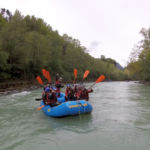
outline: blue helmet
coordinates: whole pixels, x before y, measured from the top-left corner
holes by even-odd
[[[50,88],[48,87],[46,87],[45,90],[45,92],[50,92]]]
[[[69,87],[72,85],[68,84],[65,86]]]

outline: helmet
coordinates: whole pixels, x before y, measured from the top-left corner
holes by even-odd
[[[68,84],[65,86],[69,87],[72,85]]]
[[[48,87],[46,87],[45,90],[45,92],[50,92],[50,88]]]

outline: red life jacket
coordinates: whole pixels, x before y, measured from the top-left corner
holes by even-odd
[[[69,88],[66,88],[65,94],[66,98],[68,96]]]
[[[88,101],[89,99],[89,93],[93,92],[93,90],[91,89],[84,89],[81,94],[80,98]]]
[[[60,91],[61,83],[59,80],[56,80],[56,91],[59,95]]]
[[[77,93],[76,91],[75,96],[78,98],[76,99],[80,99],[82,91],[83,90],[77,90]]]
[[[62,83],[58,80],[57,79],[55,84],[58,85],[56,84],[60,84]]]
[[[46,93],[46,104],[50,105],[51,104],[56,104],[57,100],[56,95],[55,93]],[[51,95],[50,96],[50,94],[51,94]]]

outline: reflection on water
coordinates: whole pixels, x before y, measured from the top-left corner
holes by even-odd
[[[0,149],[7,150],[22,150],[33,149],[39,150],[43,149],[45,150],[54,149],[64,150],[69,149],[73,150],[75,149],[92,150],[90,149],[98,150],[102,149],[103,150],[142,150],[149,150],[150,144],[149,140],[150,136],[150,86],[136,83],[132,82],[103,82],[94,86],[94,92],[90,96],[90,101],[93,106],[93,112],[90,114],[60,118],[53,118],[45,116],[42,112],[35,109],[39,106],[39,102],[35,101],[35,98],[41,97],[42,88],[31,92],[26,91],[19,93],[12,94],[5,96],[0,96]],[[91,84],[89,83],[87,87]]]

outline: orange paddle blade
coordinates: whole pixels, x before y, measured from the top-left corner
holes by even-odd
[[[104,74],[103,76],[102,74],[96,81],[96,83],[98,83],[104,80],[105,78]]]
[[[88,75],[90,71],[88,70],[86,70],[84,74],[83,79],[85,79]]]
[[[51,81],[51,77],[49,72],[45,69],[42,69],[43,76],[50,82]]]
[[[39,84],[43,85],[43,82],[41,78],[39,77],[41,76],[37,76],[36,78],[39,83]]]
[[[75,80],[77,77],[77,71],[78,73],[77,69],[74,69],[74,74]]]
[[[42,69],[43,76],[47,79],[47,71],[44,69]]]
[[[49,72],[47,70],[46,73],[47,79],[50,83],[51,81],[51,77]]]
[[[39,107],[38,106],[37,110],[40,110],[45,106],[43,105]]]

